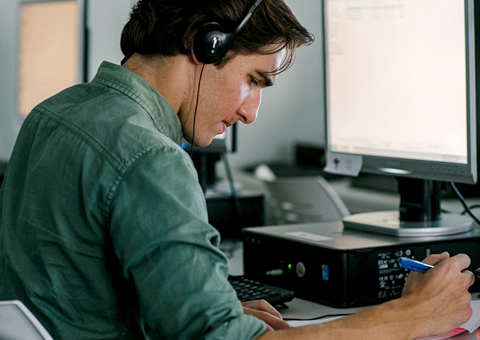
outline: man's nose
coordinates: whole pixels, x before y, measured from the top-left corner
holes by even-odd
[[[261,101],[261,91],[258,91],[253,94],[247,97],[237,111],[240,116],[240,120],[245,124],[248,124],[252,123],[256,120]]]

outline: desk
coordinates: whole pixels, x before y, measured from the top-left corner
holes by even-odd
[[[299,298],[294,298],[291,302],[287,303],[288,308],[282,309],[279,310],[285,319],[295,318],[296,319],[306,319],[319,317],[325,315],[349,314],[357,312],[365,308],[366,307],[346,308],[342,309],[330,307]],[[242,242],[238,240],[224,240],[220,247],[225,253],[229,260],[229,273],[232,275],[243,275],[243,249]],[[480,339],[480,328],[471,334],[461,334],[449,339],[462,340],[467,340]],[[476,293],[471,297],[475,299],[480,299],[480,293]]]

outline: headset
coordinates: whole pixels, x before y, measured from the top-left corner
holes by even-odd
[[[243,29],[257,7],[263,0],[255,0],[253,5],[238,26],[233,32],[227,32],[220,24],[210,24],[203,27],[196,34],[193,47],[195,55],[199,61],[205,64],[212,64],[222,59],[230,48],[233,41],[240,31]]]

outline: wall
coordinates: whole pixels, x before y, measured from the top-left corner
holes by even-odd
[[[320,13],[320,0],[286,0],[288,4],[299,19],[317,38],[317,43],[299,50],[295,65],[279,77],[275,86],[263,91],[263,97],[258,119],[254,124],[247,126],[240,125],[238,130],[239,140],[238,152],[230,155],[231,167],[236,168],[267,161],[291,161],[293,157],[293,144],[297,141],[303,141],[323,144],[324,132],[322,90],[322,69],[321,65],[322,51]],[[21,122],[16,113],[17,68],[19,0],[0,0],[0,160],[8,159]],[[119,46],[120,33],[134,0],[90,0],[88,14],[90,33],[89,79],[93,77],[102,60],[119,63],[122,57]]]
[[[119,64],[123,56],[120,49],[120,38],[122,29],[128,19],[129,13],[134,2],[133,0],[89,0],[88,18],[88,22],[90,34],[90,43],[89,78],[92,79],[101,63],[104,60]]]
[[[18,7],[17,0],[13,1],[2,0],[0,3],[0,162],[8,159],[11,152],[16,135],[21,124],[20,118],[15,114],[16,110],[16,103],[15,105],[17,82],[16,71],[17,31],[17,27]]]
[[[299,49],[294,66],[279,76],[274,86],[263,91],[262,102],[256,122],[250,125],[239,124],[238,130],[239,140],[238,152],[229,156],[230,163],[233,168],[238,168],[263,162],[273,162],[277,161],[292,162],[294,157],[294,142],[299,141],[324,145],[323,71],[322,61],[323,53],[321,36],[322,30],[320,0],[285,0],[301,23],[315,35],[317,42],[313,45]]]
[[[20,0],[0,0],[0,161],[7,161],[13,148],[14,142],[23,121],[17,113],[17,92],[18,84],[17,79],[20,6]],[[118,63],[122,59],[119,44],[121,30],[127,19],[133,0],[89,0],[88,17],[90,32],[90,44],[89,75],[91,80],[102,60],[107,60]]]

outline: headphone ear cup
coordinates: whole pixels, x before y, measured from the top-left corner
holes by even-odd
[[[230,46],[231,36],[230,38],[231,33],[226,33],[222,26],[217,24],[210,24],[201,28],[197,33],[194,40],[193,51],[197,59],[202,63],[209,64],[219,61],[227,52]]]

